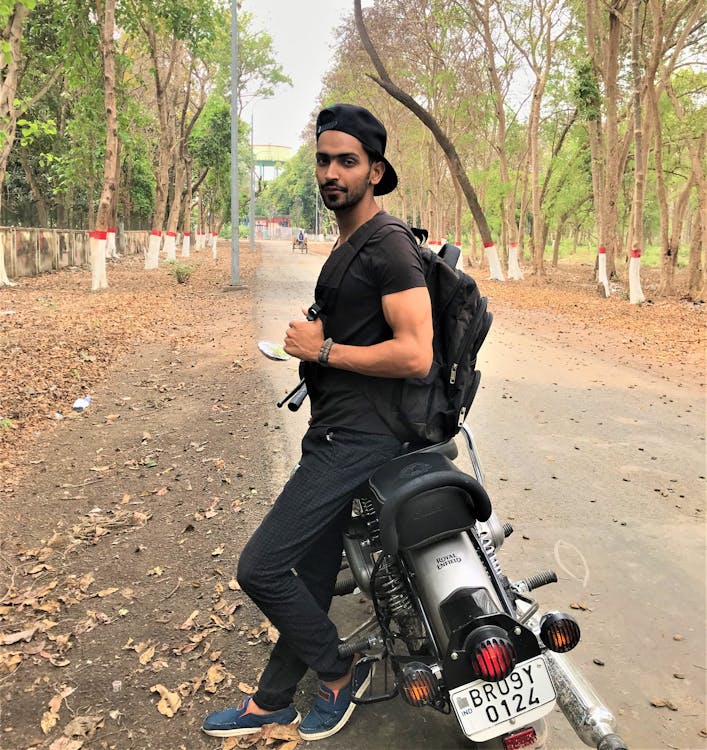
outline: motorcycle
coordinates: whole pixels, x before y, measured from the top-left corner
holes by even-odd
[[[484,486],[481,464],[471,428],[464,422],[458,438],[466,448],[472,473],[461,470],[453,461],[459,457],[456,440],[411,451],[380,467],[355,493],[335,595],[364,594],[373,604],[373,616],[358,626],[339,646],[342,658],[364,653],[363,658],[384,668],[383,689],[353,700],[364,705],[400,697],[414,707],[428,707],[453,716],[472,746],[485,750],[521,750],[545,747],[549,737],[546,718],[557,704],[582,742],[599,750],[626,750],[627,745],[615,731],[615,718],[567,654],[580,642],[580,626],[570,614],[554,611],[539,614],[539,604],[529,595],[534,589],[558,581],[554,571],[544,571],[514,582],[503,573],[496,553],[513,531],[512,524],[499,521]],[[277,404],[296,412],[307,394],[303,381]],[[281,346],[260,342],[259,349],[271,359],[289,359]]]

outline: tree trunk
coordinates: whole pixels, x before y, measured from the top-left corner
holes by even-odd
[[[5,48],[0,47],[0,185],[2,188],[7,167],[8,158],[14,144],[18,114],[15,104],[16,94],[19,79],[21,38],[23,22],[29,11],[24,5],[16,4],[7,21],[5,27],[2,31],[2,37]],[[4,260],[4,249],[0,246],[0,287],[11,284],[6,271]],[[0,207],[2,194],[0,189]]]
[[[506,144],[506,126],[504,94],[500,79],[496,62],[497,49],[494,43],[490,26],[490,12],[491,0],[484,0],[482,9],[478,4],[472,4],[477,17],[481,23],[486,49],[489,76],[494,99],[494,104],[497,126],[495,144],[499,159],[499,169],[501,181],[504,187],[503,234],[507,239],[501,243],[502,248],[518,241],[518,229],[515,219],[515,209],[514,196],[510,188],[510,182]]]
[[[49,209],[39,184],[29,162],[25,148],[20,148],[18,153],[19,159],[34,198],[38,227],[49,227]]]
[[[177,44],[173,41],[171,49],[167,54],[159,47],[160,41],[155,29],[147,25],[148,21],[144,19],[142,26],[149,46],[155,85],[155,93],[159,119],[158,160],[158,168],[156,176],[156,196],[149,247],[145,259],[145,269],[152,270],[158,268],[162,232],[167,206],[169,187],[169,171],[173,161],[174,147],[174,136],[171,124],[171,110],[168,92],[175,64]],[[167,61],[166,70],[164,63],[165,57]]]
[[[108,287],[105,262],[106,254],[107,231],[112,221],[112,210],[117,190],[118,150],[117,110],[116,103],[115,48],[114,44],[115,26],[115,0],[95,0],[95,8],[100,30],[100,51],[103,63],[104,95],[106,118],[106,140],[103,181],[95,228],[91,233],[92,291]]]
[[[556,230],[554,242],[553,246],[552,265],[553,268],[557,268],[559,260],[559,251],[561,240],[563,228],[563,224],[559,224]]]
[[[645,301],[640,282],[640,259],[643,246],[643,218],[645,174],[644,165],[642,119],[640,57],[641,10],[642,0],[633,0],[632,29],[631,64],[633,88],[634,126],[634,173],[633,222],[632,226],[633,242],[629,270],[629,296],[631,304],[636,304]]]
[[[693,217],[691,229],[691,238],[688,268],[688,294],[693,301],[703,300],[705,287],[705,256],[707,249],[707,233],[705,229],[705,217],[707,213],[705,205],[698,205]]]

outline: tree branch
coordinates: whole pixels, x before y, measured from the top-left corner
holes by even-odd
[[[357,28],[363,45],[378,75],[366,74],[391,96],[402,104],[414,114],[430,131],[453,167],[453,172],[460,185],[484,243],[492,243],[491,232],[475,191],[470,182],[455,147],[433,116],[410,95],[398,87],[392,80],[369,36],[364,23],[360,0],[354,0],[354,9]]]

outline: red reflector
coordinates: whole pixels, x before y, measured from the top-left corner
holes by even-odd
[[[537,739],[536,733],[534,728],[530,727],[512,735],[509,735],[503,738],[503,743],[506,750],[520,750],[523,748],[534,747]]]

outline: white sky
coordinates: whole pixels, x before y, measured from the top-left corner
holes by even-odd
[[[330,47],[334,42],[334,31],[345,14],[353,11],[353,0],[245,0],[242,7],[254,14],[253,28],[268,31],[272,37],[276,60],[293,82],[293,87],[279,86],[273,99],[256,102],[253,106],[254,142],[259,145],[268,144],[290,146],[295,152],[301,143],[300,133],[307,123],[321,89],[321,80],[333,61]],[[251,122],[251,104],[242,113],[243,120]],[[364,8],[370,3],[363,2]]]

